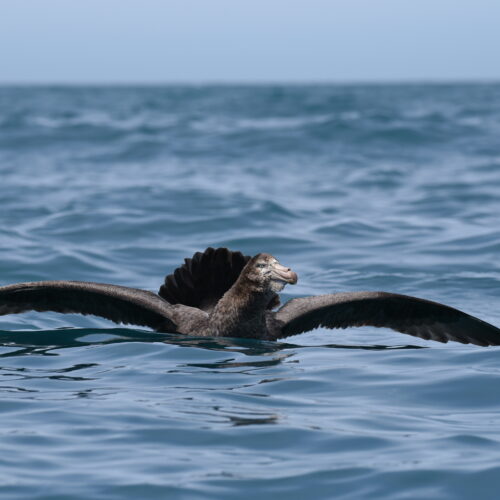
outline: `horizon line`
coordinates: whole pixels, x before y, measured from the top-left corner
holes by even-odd
[[[35,86],[39,87],[84,86],[99,86],[103,87],[132,86],[150,87],[171,86],[282,86],[305,85],[316,86],[328,85],[337,86],[350,85],[354,86],[369,85],[439,85],[462,84],[500,84],[500,78],[472,78],[410,78],[388,79],[357,79],[335,80],[331,79],[291,80],[281,79],[258,80],[230,79],[182,80],[145,80],[141,81],[89,80],[74,81],[74,80],[34,81],[0,81],[0,87],[22,87]]]

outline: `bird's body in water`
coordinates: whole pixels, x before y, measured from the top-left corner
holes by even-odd
[[[177,333],[196,336],[239,337],[274,340],[305,332],[320,327],[332,329],[359,326],[385,327],[422,338],[442,342],[454,341],[485,346],[500,345],[500,330],[494,326],[449,306],[418,298],[386,292],[362,292],[340,293],[292,299],[277,311],[280,302],[278,294],[285,285],[298,283],[296,273],[278,262],[272,255],[263,252],[252,257],[223,248],[208,248],[203,253],[199,252],[168,276],[157,294],[142,290],[107,284],[71,281],[49,281],[14,284],[0,287],[0,315],[19,313],[32,310],[96,315],[121,323],[145,326],[160,332]]]

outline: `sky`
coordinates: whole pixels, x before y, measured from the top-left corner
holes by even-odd
[[[0,83],[153,83],[268,82],[320,82],[500,80],[500,0],[0,0]]]

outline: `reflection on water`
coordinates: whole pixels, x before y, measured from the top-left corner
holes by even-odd
[[[99,345],[135,342],[162,342],[185,347],[192,347],[216,351],[238,352],[248,356],[258,356],[267,355],[289,349],[306,349],[312,346],[280,342],[241,338],[209,337],[197,337],[174,334],[168,334],[121,328],[101,329],[96,330],[88,329],[70,328],[66,327],[55,330],[39,331],[0,331],[0,344],[5,347],[21,347],[7,352],[0,352],[0,357],[20,356],[37,354],[42,355],[57,355],[56,350],[63,348],[79,347],[83,344],[90,345]],[[359,345],[337,344],[321,344],[314,347],[341,349],[384,350],[389,349],[420,349],[426,346],[400,345]],[[232,366],[224,361],[220,364],[220,368]],[[292,355],[290,354],[282,355],[283,359]],[[203,366],[194,364],[192,366]]]

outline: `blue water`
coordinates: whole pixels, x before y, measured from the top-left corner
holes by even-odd
[[[224,246],[250,254],[269,251],[299,274],[299,284],[286,288],[282,298],[351,290],[388,290],[441,301],[500,326],[500,85],[456,85],[107,87],[0,88],[0,284],[47,279],[91,280],[157,290],[165,275],[193,253],[209,246]],[[0,317],[0,496],[10,499],[245,499],[497,499],[500,485],[500,349],[429,342],[383,329],[317,330],[278,343],[231,339],[199,339],[123,327],[95,317],[33,313]]]

